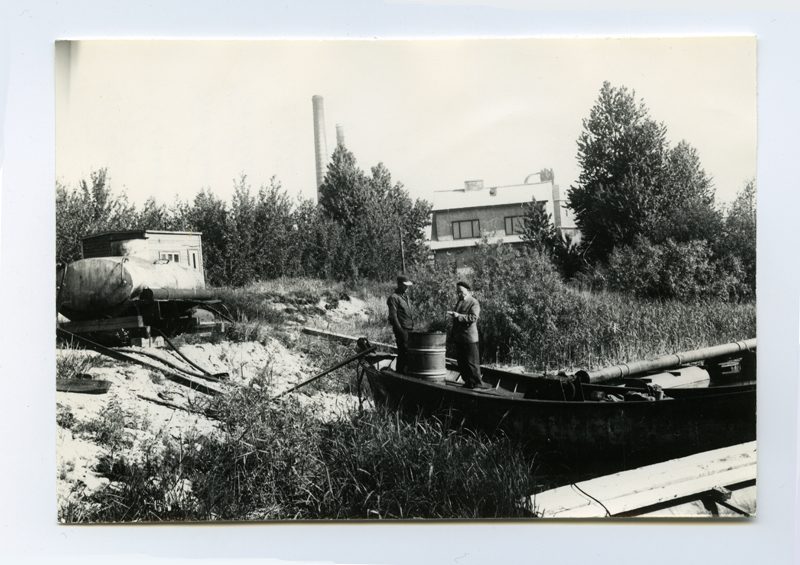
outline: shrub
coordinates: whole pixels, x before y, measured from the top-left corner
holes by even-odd
[[[108,456],[97,469],[116,484],[83,500],[84,511],[69,514],[82,521],[129,521],[183,519],[218,520],[442,518],[490,518],[524,516],[531,510],[519,502],[536,490],[534,460],[527,457],[521,446],[504,437],[494,438],[452,430],[439,420],[406,419],[385,411],[353,412],[342,419],[323,424],[313,416],[313,407],[304,408],[290,398],[280,403],[265,402],[265,391],[251,386],[234,397],[215,403],[225,433],[216,438],[186,437],[179,441],[166,438],[163,451],[148,449],[140,462]]]
[[[555,370],[594,367],[744,339],[755,335],[755,305],[726,303],[714,297],[691,303],[668,299],[637,298],[627,293],[597,290],[587,293],[563,282],[547,257],[540,252],[530,250],[516,251],[507,246],[482,245],[472,264],[473,272],[468,277],[482,309],[478,324],[482,359],[486,362],[506,362],[525,365],[532,370]],[[414,298],[421,307],[436,312],[451,309],[454,301],[451,297],[457,276],[447,269],[438,269],[425,276],[417,276]],[[664,255],[643,252],[630,259],[639,278],[634,284],[645,285],[653,264],[664,265]],[[676,246],[667,259],[677,262],[680,248]],[[729,285],[730,281],[715,278],[710,285]],[[653,287],[660,288],[661,280],[654,277]],[[606,278],[603,288],[614,288]],[[680,290],[679,281],[667,282]],[[621,269],[616,272],[625,283]],[[600,274],[610,278],[609,270]]]
[[[98,355],[84,350],[66,349],[61,349],[56,357],[56,378],[63,379],[86,378],[90,370],[101,365],[103,359]]]
[[[117,452],[125,448],[133,447],[135,437],[130,430],[143,429],[147,423],[133,412],[122,407],[118,399],[110,399],[106,406],[101,409],[96,418],[74,425],[72,430],[76,433],[89,434],[98,444],[106,446],[113,452]]]
[[[638,238],[634,245],[616,247],[612,253],[606,266],[602,268],[609,289],[627,293],[642,298],[672,298],[683,301],[693,301],[710,298],[723,300],[736,299],[747,292],[742,279],[742,271],[734,257],[722,262],[715,259],[711,248],[705,240],[693,240],[681,243],[668,239],[662,244],[654,244],[644,238]]]

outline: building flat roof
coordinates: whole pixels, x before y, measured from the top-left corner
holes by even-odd
[[[475,190],[460,189],[448,191],[433,192],[433,211],[517,204],[531,203],[536,192],[546,191],[546,197],[542,200],[552,200],[552,182],[547,182],[491,187]],[[494,190],[495,194],[491,195]]]

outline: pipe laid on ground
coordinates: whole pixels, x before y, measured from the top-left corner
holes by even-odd
[[[213,374],[192,361],[181,352],[169,339],[164,332],[156,328],[153,328],[155,332],[159,334],[175,353],[191,366],[200,371],[207,376],[217,380],[227,378],[229,377],[229,373],[225,372]]]
[[[119,352],[96,343],[86,338],[67,331],[60,328],[56,328],[57,336],[67,341],[79,344],[87,348],[114,359],[121,361],[134,363],[148,368],[157,370],[163,373],[167,379],[190,388],[193,390],[212,396],[224,394],[224,391],[215,388],[202,383],[197,382],[192,376],[149,363],[126,354]]]
[[[742,352],[756,350],[756,338],[684,352],[660,357],[656,359],[632,362],[627,364],[620,364],[592,371],[579,370],[575,375],[584,383],[599,383],[650,371],[665,369],[684,364],[701,361],[710,358],[736,354]]]
[[[321,373],[283,392],[270,399],[271,402],[314,381],[324,376],[333,371],[361,358],[375,351],[378,348],[375,346],[371,346],[327,369]]]

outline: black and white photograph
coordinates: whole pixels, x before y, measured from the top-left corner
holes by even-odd
[[[56,519],[61,525],[158,522],[459,521],[514,519],[530,523],[571,519],[649,518],[750,523],[757,517],[756,381],[757,39],[752,35],[694,37],[291,40],[64,40],[53,43],[55,85],[56,434]]]

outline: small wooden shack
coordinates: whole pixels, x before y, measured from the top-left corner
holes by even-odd
[[[92,235],[82,238],[82,258],[126,256],[138,257],[149,261],[168,260],[198,270],[204,282],[204,275],[201,236],[201,232],[186,232],[151,230],[133,230],[127,231],[106,232]]]

